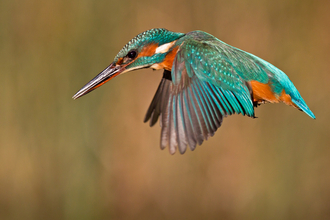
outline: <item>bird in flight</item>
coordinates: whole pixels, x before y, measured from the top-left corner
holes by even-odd
[[[152,29],[139,34],[127,43],[119,52],[112,63],[77,92],[72,99],[76,99],[94,90],[118,75],[134,70],[145,68],[164,69],[163,76],[145,117],[144,122],[150,121],[150,126],[154,125],[160,117],[161,133],[160,145],[163,150],[167,145],[171,154],[175,153],[177,148],[182,155],[188,147],[193,150],[205,140],[212,136],[221,125],[223,118],[236,113],[255,118],[254,108],[263,103],[277,103],[282,102],[304,112],[314,120],[316,118],[286,74],[276,67],[262,59],[254,55],[224,43],[215,37],[203,31],[193,31],[186,34],[169,31],[165,29]]]

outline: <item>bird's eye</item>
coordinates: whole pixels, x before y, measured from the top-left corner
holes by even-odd
[[[127,55],[128,58],[133,59],[136,57],[137,53],[135,50],[131,50],[133,51],[129,51]]]

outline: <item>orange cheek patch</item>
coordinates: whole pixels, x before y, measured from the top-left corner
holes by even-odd
[[[142,50],[137,57],[137,58],[140,57],[148,57],[154,55],[156,50],[158,47],[158,43],[152,43],[150,44],[145,46]]]
[[[174,48],[166,55],[164,62],[156,64],[153,66],[157,69],[162,69],[171,70],[173,62],[179,48],[179,46],[178,46]],[[143,47],[143,48],[136,58],[129,63],[124,66],[126,66],[132,63],[137,59],[140,57],[150,57],[154,55],[159,45],[158,43],[152,43]],[[124,62],[121,60],[120,59],[117,63],[118,64],[120,60],[122,62],[120,63]]]
[[[116,65],[122,65],[123,66],[121,67],[125,67],[129,65],[134,62],[134,61],[140,57],[148,57],[154,55],[156,50],[158,47],[158,43],[152,43],[150,44],[145,46],[134,60],[130,60],[132,61],[123,65],[122,64],[125,62],[127,62],[128,58],[127,57],[123,58],[121,58],[117,61]]]

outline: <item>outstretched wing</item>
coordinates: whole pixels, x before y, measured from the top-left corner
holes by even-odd
[[[248,84],[241,77],[237,72],[228,58],[224,56],[220,56],[219,47],[207,41],[201,41],[191,36],[187,36],[180,42],[178,53],[174,59],[170,78],[169,72],[165,70],[163,78],[160,84],[146,115],[145,122],[150,119],[150,126],[155,124],[159,116],[161,116],[161,148],[169,147],[170,153],[175,153],[177,147],[181,153],[184,153],[188,145],[192,151],[195,149],[197,143],[200,144],[209,137],[214,135],[215,132],[221,125],[223,117],[236,113],[254,117],[254,109]]]

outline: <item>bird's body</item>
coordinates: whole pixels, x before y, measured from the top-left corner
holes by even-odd
[[[161,148],[169,147],[170,153],[175,153],[177,147],[182,154],[188,146],[194,151],[197,142],[200,146],[204,140],[213,135],[222,122],[223,117],[236,113],[254,117],[254,107],[262,103],[274,103],[283,102],[305,112],[309,117],[316,118],[310,110],[289,78],[279,69],[258,57],[229,45],[209,34],[201,31],[193,31],[186,34],[171,32],[164,29],[152,29],[138,35],[129,42],[116,56],[113,63],[82,88],[73,98],[77,98],[93,90],[121,73],[143,68],[164,69],[163,77],[149,108],[144,121],[150,121],[150,126],[154,125],[160,116],[161,130]]]

